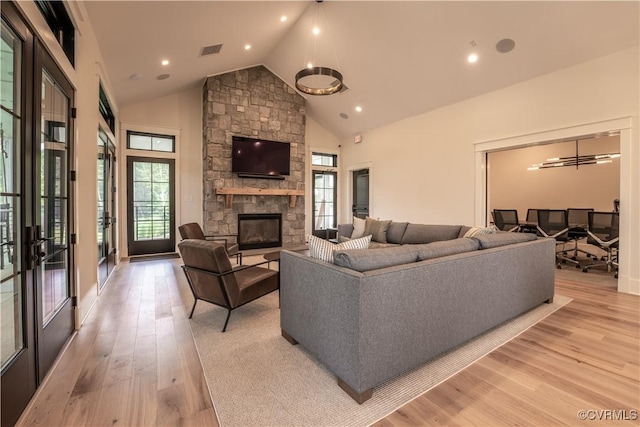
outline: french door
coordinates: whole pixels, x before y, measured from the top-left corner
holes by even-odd
[[[128,251],[129,255],[140,255],[175,252],[175,160],[171,159],[129,156],[127,161]]]
[[[0,267],[2,271],[0,287],[2,341],[1,416],[3,426],[14,424],[74,330],[70,271],[72,256],[69,241],[72,218],[70,214],[69,161],[71,157],[73,128],[71,116],[73,89],[58,67],[29,29],[11,2],[2,2],[2,86],[0,178],[1,182],[0,215],[2,246]]]
[[[98,280],[100,289],[105,284],[110,274],[115,267],[116,257],[116,211],[116,166],[115,147],[103,130],[99,128],[98,138],[97,181],[97,231],[98,253]]]
[[[313,210],[313,231],[320,230],[329,230],[337,227],[337,173],[332,171],[313,171]]]

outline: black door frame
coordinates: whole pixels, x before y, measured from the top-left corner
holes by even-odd
[[[127,156],[127,244],[129,256],[175,252],[176,237],[175,228],[175,207],[176,203],[175,198],[175,159],[171,158],[157,157],[149,157]],[[169,176],[170,188],[169,230],[170,238],[168,239],[143,241],[136,241],[134,232],[133,173],[133,162],[161,163],[168,164],[170,177]]]
[[[14,260],[20,264],[21,277],[21,313],[23,347],[1,372],[1,425],[14,425],[34,394],[38,383],[37,377],[35,327],[35,300],[33,284],[34,274],[32,270],[25,270],[24,227],[32,225],[32,216],[21,215],[22,221],[14,248],[21,257]],[[34,73],[33,55],[34,49],[34,35],[12,2],[2,2],[2,20],[22,42],[21,73],[20,77],[22,84],[20,89],[21,107],[16,113],[21,117],[19,132],[15,139],[20,141],[15,148],[19,154],[18,161],[23,165],[14,187],[21,193],[26,186],[26,178],[32,175],[31,163],[24,160],[31,157],[31,148],[34,135],[33,123],[34,119],[34,86],[29,84]],[[33,201],[22,193],[18,208],[22,214],[33,208]]]
[[[361,169],[351,171],[352,177],[352,211],[353,217],[363,218],[369,216],[370,210],[370,168],[363,168]],[[366,196],[367,201],[366,205],[364,204],[359,204],[357,195],[358,193],[358,175],[367,176],[367,185],[366,189],[367,197]]]
[[[36,49],[34,75],[34,87],[42,87],[42,74],[44,70],[52,77],[60,89],[68,98],[67,113],[68,123],[66,139],[66,169],[67,175],[64,179],[67,187],[67,197],[66,204],[67,222],[65,239],[66,247],[57,248],[54,253],[48,253],[44,258],[36,254],[31,255],[39,257],[35,266],[36,306],[36,332],[38,348],[38,376],[40,384],[53,365],[56,358],[72,334],[75,328],[75,318],[73,302],[74,290],[74,254],[71,242],[71,233],[75,228],[73,211],[74,201],[74,188],[70,179],[72,160],[74,156],[74,120],[71,115],[74,107],[74,89],[60,68],[41,43],[37,39],[35,45]],[[53,318],[44,323],[42,306],[43,302],[44,285],[40,269],[44,269],[42,262],[49,258],[62,256],[66,250],[67,255],[66,276],[68,291],[68,296],[64,303],[58,308]],[[35,230],[40,226],[40,201],[42,192],[40,186],[40,150],[35,148],[40,146],[39,141],[41,121],[35,119],[34,148],[34,169],[31,177],[38,177],[38,182],[33,183],[33,209]],[[35,239],[48,238],[46,231],[42,231],[43,235],[35,235]],[[36,117],[42,116],[40,108],[36,107]],[[37,244],[30,247],[34,250],[38,250],[43,247]]]
[[[332,175],[334,178],[334,194],[333,209],[334,225],[329,229],[333,229],[337,227],[337,189],[338,191],[337,171],[312,170],[312,185],[313,189],[312,196],[312,231],[316,231],[316,212],[315,205],[316,207],[315,186],[315,174]]]

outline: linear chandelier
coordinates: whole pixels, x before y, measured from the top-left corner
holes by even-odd
[[[553,158],[548,158],[545,162],[534,164],[526,169],[531,170],[536,170],[550,168],[574,166],[578,169],[580,165],[603,164],[612,163],[612,159],[619,158],[621,153],[608,153],[584,155],[579,155],[578,150],[578,142],[576,139],[576,153],[574,156],[570,156]]]
[[[332,67],[314,65],[313,61],[318,58],[309,59],[308,56],[305,60],[305,67],[295,75],[295,85],[298,90],[306,94],[319,96],[328,95],[340,92],[343,87],[343,77],[341,73]],[[321,31],[318,18],[323,0],[316,0],[315,20],[313,29],[314,57],[315,55],[316,39],[319,35]],[[324,28],[329,30],[328,21],[323,7],[322,11],[325,23]],[[333,50],[337,64],[337,56],[334,46]]]

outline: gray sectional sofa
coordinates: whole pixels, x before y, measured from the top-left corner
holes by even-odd
[[[430,359],[459,345],[484,332],[545,302],[551,302],[554,294],[555,245],[554,239],[538,239],[535,235],[522,233],[499,233],[459,239],[460,227],[456,233],[448,226],[421,227],[430,243],[411,244],[406,241],[401,246],[376,249],[334,251],[334,264],[297,253],[283,250],[280,261],[281,281],[281,334],[293,344],[298,343],[338,377],[338,384],[359,404],[370,398],[374,387],[389,379],[423,364]],[[448,240],[437,237],[448,232],[453,237]]]

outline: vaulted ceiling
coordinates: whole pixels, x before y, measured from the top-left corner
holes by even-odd
[[[640,44],[640,3],[636,1],[495,1],[325,1],[320,5],[310,1],[90,1],[85,4],[102,52],[116,104],[122,107],[202,85],[206,76],[263,64],[294,88],[294,75],[309,62],[339,69],[349,90],[329,96],[306,96],[308,114],[338,137],[346,137],[625,49]],[[515,40],[515,48],[507,53],[499,53],[495,45],[504,38]],[[202,56],[202,47],[223,44],[219,53]],[[310,31],[315,22],[323,31],[316,38]],[[469,63],[466,58],[472,53],[479,55],[477,63]],[[169,78],[157,79],[162,74],[169,74]],[[160,63],[165,59],[171,62],[165,66]]]

